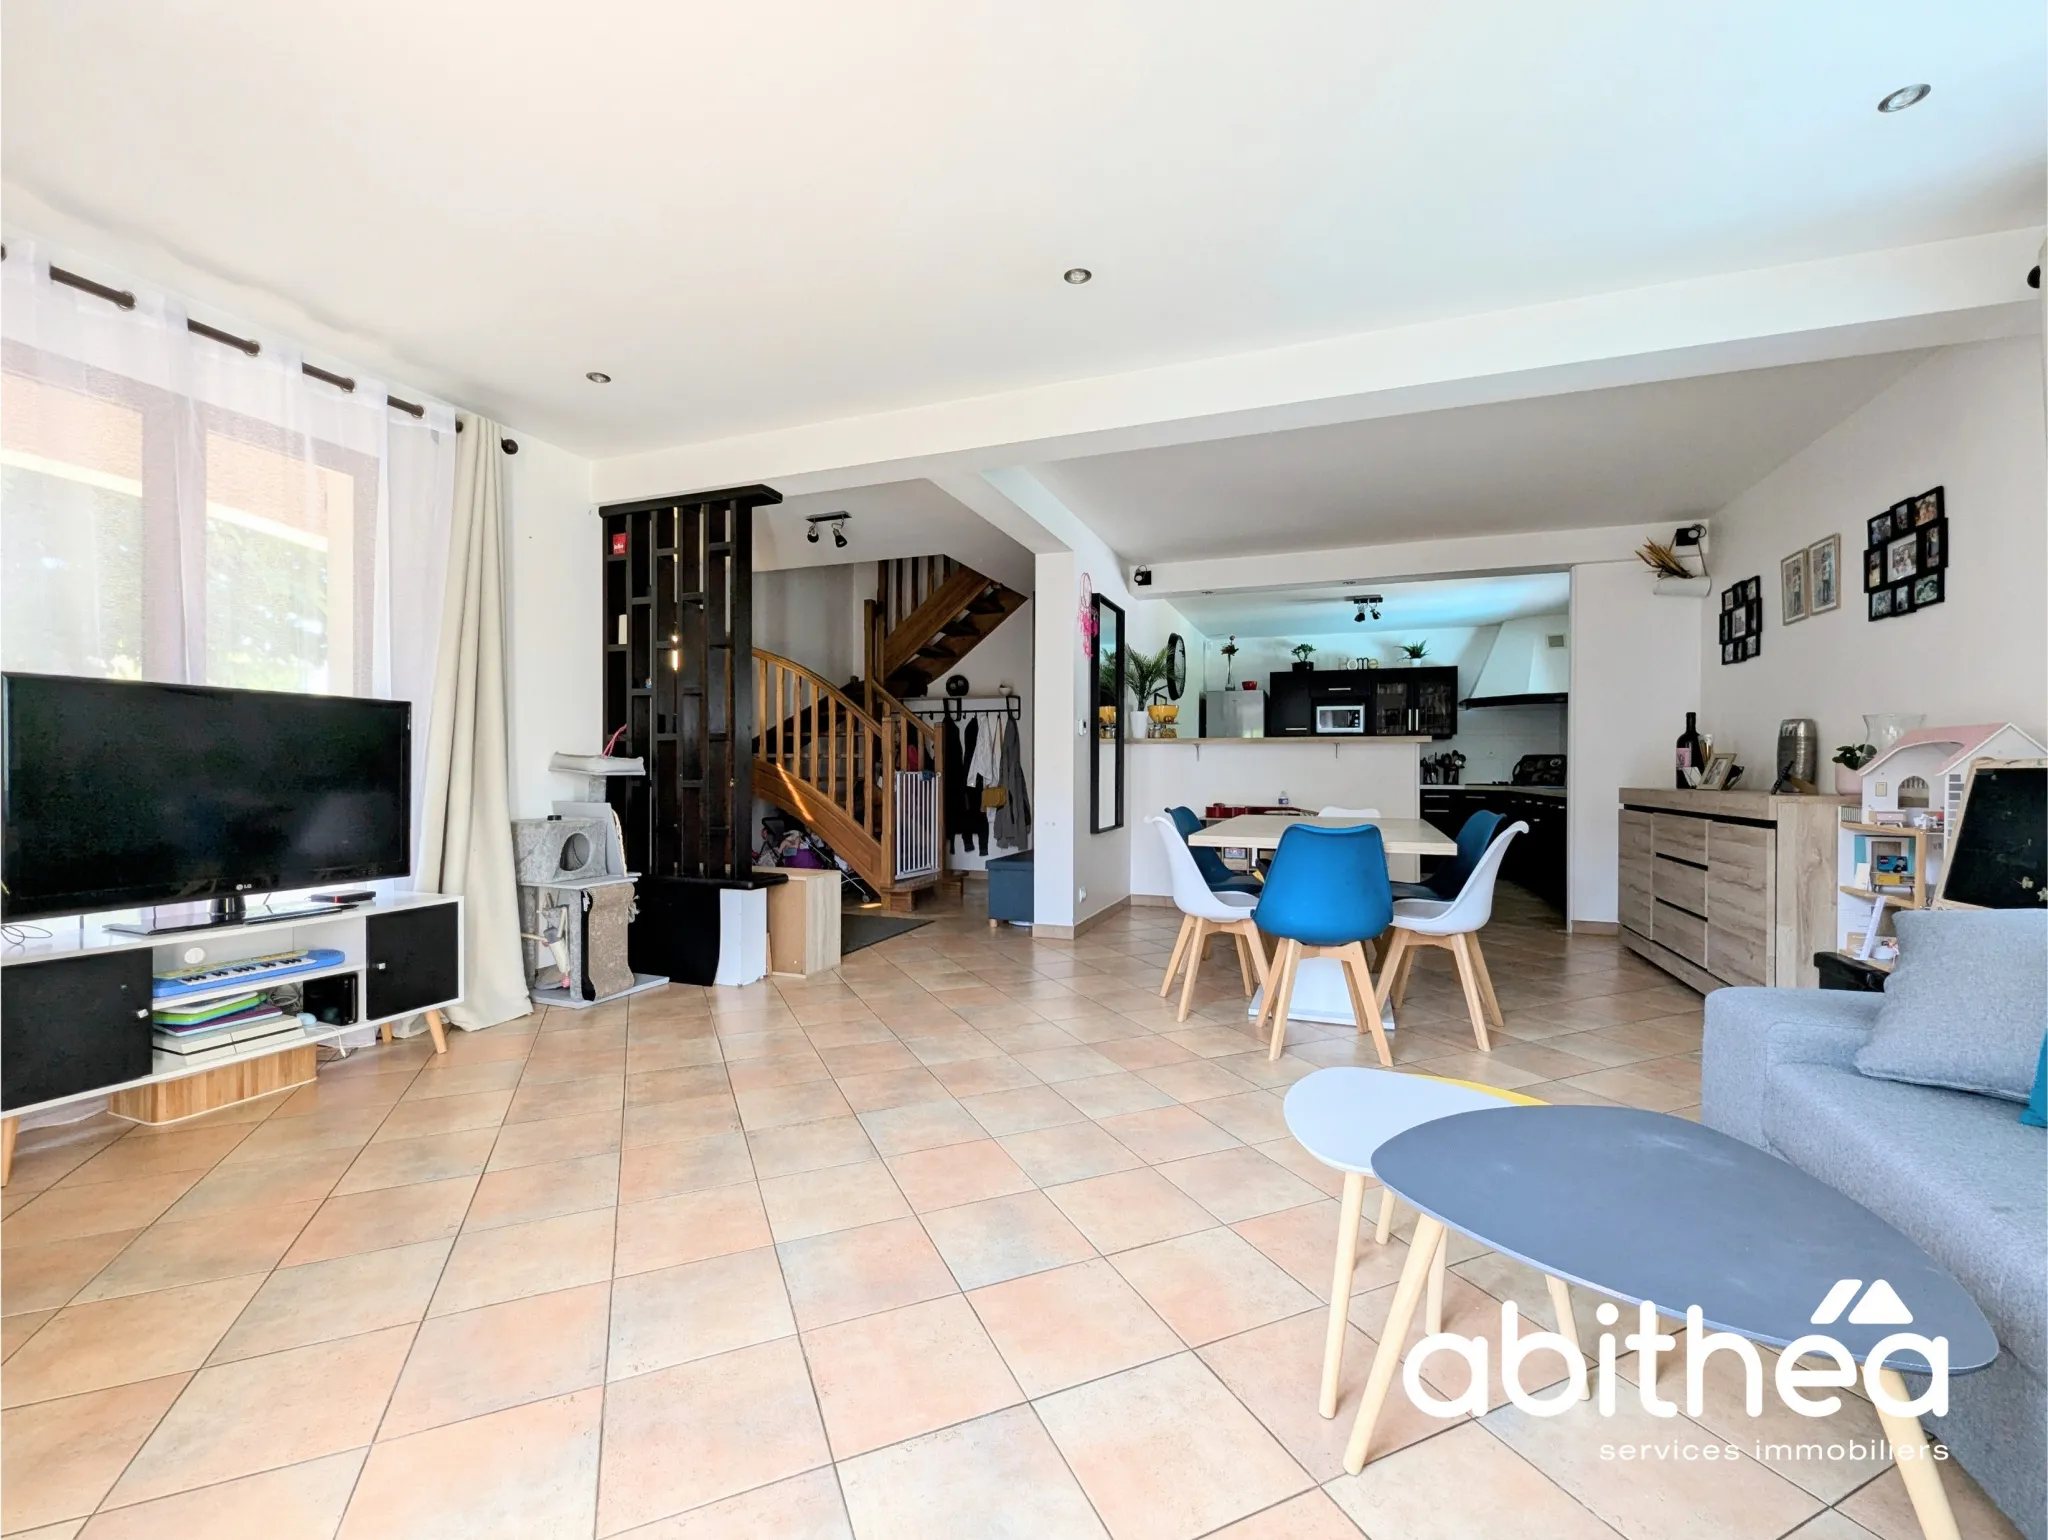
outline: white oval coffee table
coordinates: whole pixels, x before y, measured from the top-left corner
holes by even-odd
[[[1499,1089],[1456,1080],[1363,1067],[1338,1067],[1319,1070],[1294,1083],[1285,1097],[1284,1115],[1292,1136],[1319,1162],[1345,1173],[1319,1407],[1324,1418],[1335,1417],[1348,1303],[1354,1272],[1366,1177],[1374,1174],[1373,1158],[1380,1145],[1417,1126],[1461,1113],[1510,1105],[1543,1106],[1535,1099]],[[1427,1286],[1426,1321],[1429,1332],[1439,1332],[1448,1239],[1438,1230]],[[1546,1279],[1560,1334],[1578,1343],[1566,1287],[1559,1279]],[[1384,1187],[1374,1240],[1385,1245],[1391,1231],[1395,1200],[1392,1190]]]

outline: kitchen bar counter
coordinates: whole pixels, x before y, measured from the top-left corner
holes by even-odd
[[[1356,744],[1415,745],[1435,741],[1425,736],[1394,736],[1347,734],[1327,734],[1323,735],[1291,735],[1275,737],[1219,737],[1141,738],[1129,740],[1129,746],[1176,745],[1212,746],[1221,745],[1284,746],[1315,746],[1326,747]]]

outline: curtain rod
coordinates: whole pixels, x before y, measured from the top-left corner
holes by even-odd
[[[108,301],[123,310],[133,310],[137,304],[134,292],[115,288],[53,265],[49,269],[52,281]],[[236,349],[251,357],[259,356],[261,349],[260,341],[238,336],[189,317],[186,322],[187,331]],[[356,380],[302,361],[302,373],[348,393],[356,391]],[[385,403],[418,419],[424,419],[425,405],[387,394]],[[517,442],[508,436],[501,440],[501,447],[506,454],[517,454]],[[464,424],[458,417],[455,431],[462,432]],[[0,260],[4,260],[6,253],[4,246],[0,246]]]

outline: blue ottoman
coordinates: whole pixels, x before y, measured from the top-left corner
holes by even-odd
[[[1034,916],[1034,881],[1033,852],[1027,851],[988,860],[986,867],[988,880],[988,915],[991,929],[1004,921],[1030,925]]]

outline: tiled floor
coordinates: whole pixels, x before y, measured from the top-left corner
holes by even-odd
[[[1351,1035],[1296,1027],[1278,1065],[1247,1034],[1234,966],[1218,951],[1190,1022],[1178,1024],[1157,993],[1178,916],[1139,908],[1068,944],[960,914],[856,955],[833,975],[736,991],[682,989],[464,1035],[438,1060],[417,1039],[323,1068],[317,1086],[160,1132],[105,1121],[26,1134],[4,1208],[3,1531],[47,1540],[572,1537],[958,1540],[962,1537],[1296,1540],[1514,1535],[1905,1540],[1916,1533],[1895,1473],[1863,1459],[1617,1463],[1602,1444],[1751,1445],[1756,1431],[1718,1393],[1701,1420],[1529,1418],[1501,1401],[1483,1420],[1430,1421],[1395,1394],[1365,1475],[1343,1477],[1340,1453],[1404,1249],[1363,1244],[1339,1418],[1314,1411],[1338,1184],[1287,1138],[1280,1092],[1315,1066],[1365,1060]],[[1690,1115],[1699,1097],[1700,1000],[1603,939],[1568,939],[1540,907],[1508,894],[1486,943],[1509,1027],[1490,1056],[1475,1052],[1441,953],[1423,958],[1395,1043],[1399,1065],[1517,1088],[1554,1101],[1614,1101]],[[1450,1330],[1495,1316],[1502,1297],[1545,1312],[1540,1278],[1462,1243],[1445,1303]],[[1948,1469],[1966,1536],[2011,1534],[1957,1469]],[[1832,1442],[1876,1435],[1869,1409],[1854,1399],[1824,1429]]]

